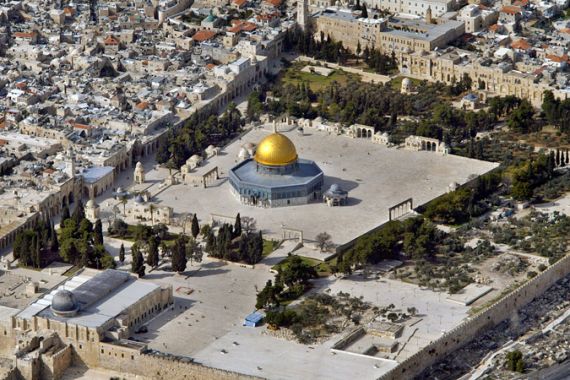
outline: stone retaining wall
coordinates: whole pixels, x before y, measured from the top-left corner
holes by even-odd
[[[476,315],[468,319],[402,362],[396,367],[382,376],[379,380],[390,380],[411,379],[420,374],[425,369],[441,360],[449,354],[460,348],[478,336],[484,329],[497,324],[509,318],[521,308],[542,294],[559,280],[570,274],[570,255],[567,255],[538,275],[520,287]]]

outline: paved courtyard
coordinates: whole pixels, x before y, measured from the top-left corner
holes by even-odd
[[[156,283],[173,285],[175,300],[174,306],[148,323],[148,332],[134,335],[135,339],[147,343],[149,347],[162,351],[191,357],[206,365],[274,379],[338,379],[353,376],[363,379],[374,379],[395,365],[394,361],[352,356],[347,354],[333,354],[329,348],[347,332],[336,335],[323,344],[308,346],[267,335],[264,328],[242,327],[243,317],[254,310],[256,289],[261,289],[267,280],[274,278],[269,268],[276,262],[282,260],[293,246],[293,242],[286,242],[282,247],[251,269],[206,258],[204,262],[187,268],[185,274],[177,275],[158,269],[143,278]],[[176,290],[181,287],[193,289],[189,295]]]
[[[446,192],[451,182],[464,183],[474,176],[482,174],[494,168],[497,164],[450,155],[445,156],[431,152],[416,152],[382,146],[367,140],[352,139],[313,130],[302,135],[294,131],[280,131],[291,139],[296,146],[299,157],[314,160],[325,173],[324,189],[336,182],[350,192],[348,206],[331,208],[320,202],[307,205],[267,209],[242,205],[232,196],[227,178],[229,169],[238,162],[238,154],[242,145],[247,142],[257,143],[272,130],[269,126],[251,131],[225,148],[221,154],[206,161],[200,172],[204,172],[217,166],[221,177],[217,183],[207,188],[197,187],[181,184],[169,187],[155,197],[159,204],[173,206],[176,212],[197,213],[201,223],[209,222],[211,213],[233,217],[238,213],[255,218],[259,228],[272,237],[280,237],[283,226],[303,230],[305,239],[313,239],[319,232],[327,231],[336,245],[346,243],[388,220],[388,208],[411,197],[416,205],[422,204]]]

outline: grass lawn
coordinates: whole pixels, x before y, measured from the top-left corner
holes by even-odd
[[[314,73],[302,72],[301,70],[308,64],[304,63],[299,63],[291,66],[283,73],[280,79],[282,85],[290,84],[295,85],[302,83],[308,84],[313,91],[318,91],[327,86],[334,81],[344,85],[351,79],[360,80],[360,76],[355,74],[348,73],[344,71],[335,69],[333,73],[329,76],[325,76]]]
[[[278,248],[279,244],[277,241],[272,240],[268,240],[264,239],[263,242],[263,251],[262,256],[265,257],[272,253],[274,250]]]
[[[331,269],[329,263],[322,261],[302,256],[299,256],[303,262],[315,268],[319,277],[327,277],[331,275]],[[280,266],[285,265],[291,256],[284,259],[284,260],[277,264],[272,267],[273,270],[277,271]]]

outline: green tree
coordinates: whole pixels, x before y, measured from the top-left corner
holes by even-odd
[[[80,255],[75,243],[75,239],[68,239],[61,242],[60,255],[65,262],[73,264],[77,263],[80,257],[78,256]]]
[[[534,114],[534,110],[532,106],[528,100],[523,99],[520,104],[516,109],[511,112],[507,119],[507,124],[509,128],[513,131],[525,134],[529,132],[534,130],[534,122],[533,118]]]
[[[191,233],[193,238],[196,239],[200,231],[200,228],[198,220],[196,214],[194,214],[192,219],[191,228]],[[206,227],[206,226],[207,225],[203,226]]]
[[[119,254],[119,260],[122,264],[125,260],[125,248],[123,242],[120,247]]]
[[[201,262],[203,257],[203,253],[202,249],[198,243],[195,239],[191,238],[186,245],[186,256],[190,261],[190,265],[192,265],[194,261],[198,262],[199,263]]]
[[[278,270],[278,275],[277,277],[279,281],[290,287],[296,284],[306,284],[309,279],[316,278],[317,276],[316,270],[311,266],[303,261],[298,255],[293,255],[289,256],[285,264],[280,266]]]
[[[178,273],[181,273],[185,271],[187,263],[186,253],[185,242],[181,235],[175,242],[172,251],[172,270]]]
[[[241,236],[242,232],[242,228],[241,223],[240,213],[239,212],[236,216],[236,217],[233,230],[234,236],[239,237],[237,236]]]
[[[362,8],[361,13],[361,17],[366,18],[368,18],[368,14],[366,6],[366,4],[363,4],[361,8]]]
[[[134,273],[139,273],[140,271],[140,267],[145,265],[144,264],[144,259],[140,250],[139,244],[136,242],[132,245],[131,250],[132,261],[131,264],[131,272]]]
[[[146,262],[149,266],[153,268],[158,266],[159,262],[159,243],[157,238],[153,235],[148,239],[147,246],[147,255]]]
[[[278,296],[282,290],[282,287],[276,285],[274,286],[271,280],[268,280],[264,288],[257,294],[256,303],[256,308],[259,309],[273,307],[279,305],[279,301]]]
[[[79,200],[75,208],[71,217],[76,223],[78,225],[80,225],[81,221],[86,218],[85,217],[85,212],[83,204],[81,200]]]

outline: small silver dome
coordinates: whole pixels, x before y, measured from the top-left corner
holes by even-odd
[[[79,305],[76,300],[72,292],[67,290],[59,290],[53,297],[51,305],[51,309],[56,315],[63,316],[67,317],[75,315],[79,309]]]
[[[140,204],[144,203],[144,201],[143,197],[139,194],[135,197],[135,203]]]

